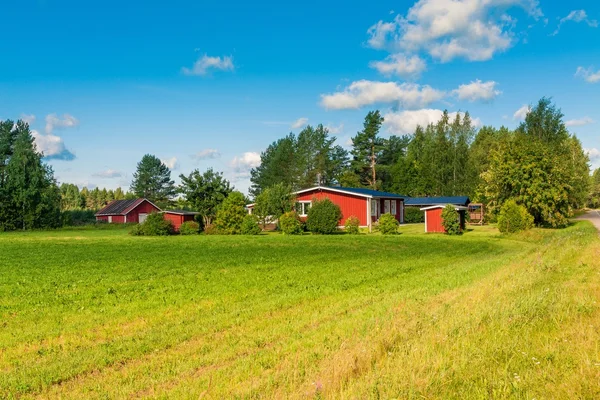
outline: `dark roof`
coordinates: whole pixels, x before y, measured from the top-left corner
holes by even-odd
[[[95,214],[96,216],[107,215],[124,215],[143,202],[147,201],[158,209],[153,203],[148,200],[144,198],[136,198],[138,199],[119,200],[115,200],[110,203]]]
[[[387,192],[379,191],[371,189],[365,188],[361,188],[339,187],[331,187],[331,189],[336,189],[354,193],[364,195],[375,197],[383,197],[398,198],[403,199],[407,197],[402,195]]]
[[[201,213],[187,210],[164,210],[163,213],[167,213],[181,215],[198,215]]]
[[[411,198],[405,201],[405,206],[430,206],[437,205],[450,204],[458,206],[467,206],[470,202],[469,197],[465,196],[448,196],[444,197],[433,197]]]

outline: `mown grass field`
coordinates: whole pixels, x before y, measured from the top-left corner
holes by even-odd
[[[153,238],[131,237],[124,230],[15,233],[0,235],[0,398],[445,398],[600,398],[600,239],[589,222],[580,222],[562,231],[534,230],[518,236],[500,237],[492,227],[477,228],[461,237],[421,234],[422,225],[401,227],[403,234],[392,237],[372,235],[220,237],[213,236]]]

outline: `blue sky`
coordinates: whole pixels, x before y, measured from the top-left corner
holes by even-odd
[[[570,130],[576,133],[590,153],[594,166],[600,166],[600,5],[597,1],[499,0],[454,0],[323,2],[213,2],[170,1],[167,6],[157,1],[106,1],[92,6],[80,1],[25,0],[2,5],[4,39],[0,41],[0,119],[28,119],[60,182],[112,188],[128,186],[136,164],[145,153],[155,154],[173,168],[173,176],[211,167],[224,172],[239,190],[246,191],[249,185],[248,173],[268,144],[292,131],[298,132],[304,123],[328,125],[344,146],[360,127],[367,111],[379,108],[386,117],[383,135],[409,133],[417,123],[433,122],[444,108],[452,112],[469,111],[479,124],[516,127],[525,106],[549,95],[563,111]]]

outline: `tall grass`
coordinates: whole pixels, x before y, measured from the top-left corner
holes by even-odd
[[[404,234],[390,237],[337,235],[332,237],[265,235],[254,237],[223,237],[211,236],[152,238],[128,237],[125,231],[71,231],[0,234],[0,314],[0,397],[88,398],[153,397],[165,398],[212,397],[302,398],[307,397],[354,398],[382,398],[597,397],[600,372],[597,326],[600,318],[597,310],[599,241],[590,224],[583,222],[562,231],[535,230],[518,236],[502,237],[486,226],[458,238],[417,234],[418,228],[401,228]]]

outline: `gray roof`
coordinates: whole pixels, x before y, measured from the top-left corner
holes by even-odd
[[[138,199],[115,200],[110,203],[95,214],[96,216],[117,215],[126,215],[129,211],[145,201],[147,201],[155,207],[160,211],[160,209],[151,202],[144,198],[136,198]]]
[[[421,207],[439,205],[450,204],[458,206],[467,206],[470,202],[469,197],[465,196],[446,196],[444,197],[429,197],[415,198],[411,198],[405,201],[405,206],[417,206]]]

